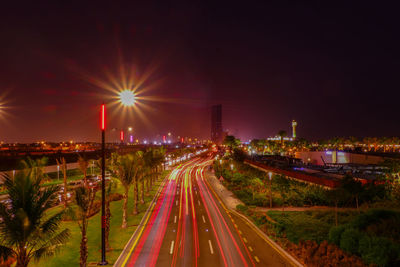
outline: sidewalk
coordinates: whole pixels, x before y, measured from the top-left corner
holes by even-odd
[[[235,195],[224,186],[215,176],[213,172],[207,170],[206,174],[206,178],[223,201],[226,206],[230,209],[236,210],[236,206],[240,204],[244,206],[244,203],[238,199],[237,199]]]

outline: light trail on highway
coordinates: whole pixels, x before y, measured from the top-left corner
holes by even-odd
[[[242,236],[243,232],[239,230],[233,218],[217,198],[214,192],[209,187],[205,177],[205,173],[212,162],[211,158],[195,158],[175,168],[162,185],[150,212],[144,220],[144,227],[133,236],[114,266],[196,266],[244,266],[248,267],[257,265],[264,266],[260,261],[260,256],[254,255],[256,244],[249,248],[248,240]],[[248,230],[249,234],[256,236],[253,230]]]

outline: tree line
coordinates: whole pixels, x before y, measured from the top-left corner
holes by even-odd
[[[3,185],[9,197],[8,203],[0,202],[0,262],[7,263],[15,262],[18,267],[27,266],[31,260],[40,260],[46,257],[54,255],[62,246],[68,242],[70,235],[70,230],[62,228],[62,220],[67,217],[75,220],[78,224],[81,232],[80,253],[80,266],[87,266],[88,250],[87,230],[90,217],[95,214],[94,209],[98,186],[90,186],[87,175],[87,170],[90,164],[84,156],[79,156],[78,165],[83,175],[83,182],[71,192],[74,197],[70,202],[66,196],[68,188],[66,166],[65,159],[61,158],[58,162],[64,175],[63,188],[58,185],[42,186],[48,178],[43,169],[47,164],[47,158],[33,160],[29,158],[20,162],[21,168],[14,173],[5,174],[3,178]],[[138,214],[138,203],[145,203],[145,194],[149,193],[156,180],[160,177],[166,152],[164,147],[160,147],[122,155],[114,153],[106,160],[106,169],[124,186],[123,202],[123,218],[121,227],[126,229],[128,213],[127,208],[129,188],[134,187],[134,206],[132,214]],[[108,238],[110,231],[110,219],[111,215],[110,206],[112,199],[111,188],[113,183],[109,181],[106,192],[106,248],[110,249]],[[61,191],[63,195],[63,208],[49,213],[49,209],[55,207],[58,202],[58,196]],[[95,161],[97,167],[101,169],[101,159]],[[174,152],[178,155],[183,152]]]

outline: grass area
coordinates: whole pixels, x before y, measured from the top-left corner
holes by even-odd
[[[128,241],[136,229],[163,179],[159,179],[153,187],[149,195],[145,197],[145,204],[139,204],[139,214],[135,216],[132,215],[134,199],[133,198],[133,189],[132,187],[129,193],[128,204],[128,228],[124,229],[121,228],[122,220],[122,200],[111,202],[110,206],[112,215],[111,222],[110,236],[109,238],[112,251],[107,253],[107,260],[112,266],[122,251]],[[55,266],[79,266],[79,249],[81,238],[80,230],[77,222],[64,222],[62,226],[71,230],[71,236],[69,241],[56,256],[37,263],[33,262],[30,266]],[[91,263],[99,262],[101,258],[101,243],[100,212],[90,219],[88,227],[88,248],[89,252],[88,259],[88,264]],[[120,185],[112,191],[119,193],[122,193],[123,189],[121,185]],[[170,171],[164,172],[162,177],[165,177]],[[100,195],[98,192],[98,198]]]
[[[271,219],[277,222],[274,226],[277,233],[282,234],[284,233],[289,240],[297,244],[299,240],[312,240],[318,243],[328,239],[330,229],[335,225],[335,216],[334,211],[292,211],[283,213],[280,211],[268,211],[267,214]],[[343,224],[347,223],[353,219],[359,214],[355,211],[347,211],[345,212],[338,212],[338,220],[339,224]]]
[[[64,178],[60,177],[60,180],[56,179],[55,180],[51,180],[43,184],[43,186],[59,185],[63,185],[63,179]],[[72,181],[79,180],[83,179],[83,175],[82,174],[79,174],[75,175],[67,177],[67,181],[69,182]]]

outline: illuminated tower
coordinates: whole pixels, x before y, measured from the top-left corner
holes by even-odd
[[[296,131],[297,121],[293,120],[292,121],[292,136],[294,140],[296,137]]]
[[[296,137],[296,130],[297,122],[294,120],[292,120],[292,136],[294,140]]]

